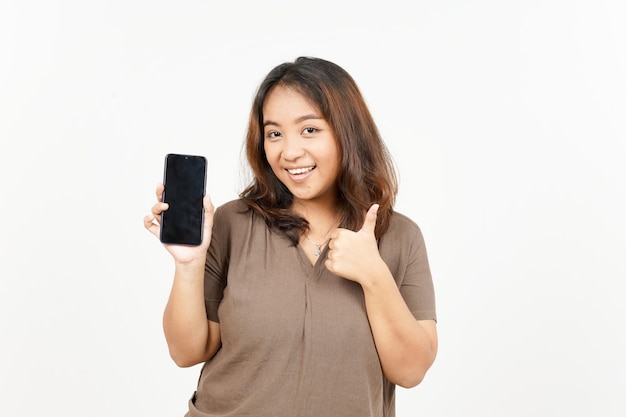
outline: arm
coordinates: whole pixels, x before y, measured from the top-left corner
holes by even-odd
[[[218,323],[208,320],[206,315],[204,295],[204,262],[194,262],[189,264],[177,264],[173,284],[163,317],[163,328],[171,357],[178,366],[189,367],[208,360],[216,353],[220,346],[220,328]]]
[[[325,265],[333,273],[359,283],[363,289],[368,318],[384,374],[391,382],[407,388],[419,384],[434,361],[437,353],[438,339],[435,320],[416,320],[406,304],[389,269],[381,257],[377,247],[374,231],[378,206],[374,205],[368,212],[362,229],[357,232],[341,229],[336,230],[331,236],[328,257]]]
[[[208,248],[210,243],[213,221],[214,208],[208,196],[204,200],[204,219],[203,242],[198,246],[163,245],[175,260],[175,273],[173,283],[163,317],[163,327],[170,354],[172,358],[178,366],[185,367],[192,366],[210,359],[220,347],[221,341],[219,324],[208,320],[206,314],[204,295],[204,267]],[[151,214],[144,218],[144,226],[158,238],[161,213],[167,209],[168,205],[162,202],[163,184],[158,184],[156,192],[158,202],[152,207]]]
[[[381,267],[381,273],[377,276],[372,275],[367,284],[362,284],[365,296],[367,314],[384,374],[392,382],[407,388],[415,386],[419,384],[434,361],[437,353],[438,340],[435,320],[416,320],[404,301],[390,272],[384,273]]]

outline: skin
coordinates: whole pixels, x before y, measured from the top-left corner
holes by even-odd
[[[436,357],[438,340],[435,320],[416,320],[408,308],[389,269],[380,256],[374,234],[378,205],[374,204],[368,211],[362,228],[358,232],[337,228],[331,234],[328,257],[325,263],[327,269],[339,276],[357,282],[362,286],[365,298],[366,309],[383,372],[389,381],[406,388],[416,386],[421,382]]]
[[[221,345],[220,330],[220,324],[209,320],[206,316],[204,293],[204,268],[207,252],[210,242],[213,223],[214,207],[208,195],[203,200],[204,210],[203,239],[201,245],[196,247],[167,244],[163,245],[174,259],[175,271],[173,283],[163,317],[163,327],[170,355],[176,364],[181,367],[189,367],[206,361],[213,357]],[[162,212],[168,209],[168,204],[162,202],[163,184],[158,184],[156,191],[157,202],[152,208],[150,214],[144,217],[144,227],[158,238],[160,233],[159,224]]]
[[[312,263],[316,263],[315,247],[307,242],[307,238],[319,243],[328,241],[329,251],[324,266],[332,273],[360,284],[363,289],[367,313],[383,372],[391,382],[406,388],[419,384],[436,357],[438,340],[435,321],[431,320],[415,320],[403,299],[389,269],[380,256],[374,232],[379,205],[375,204],[368,211],[362,228],[356,232],[338,227],[337,213],[334,207],[338,195],[336,181],[341,169],[339,147],[332,128],[321,116],[317,108],[295,90],[277,85],[264,102],[264,147],[267,159],[274,173],[294,196],[293,209],[309,221],[310,230],[300,243]],[[206,320],[203,281],[205,256],[209,245],[213,220],[213,208],[210,198],[206,196],[203,242],[198,248],[164,245],[175,261],[175,275],[171,293],[165,310],[163,323],[170,354],[178,366],[189,366],[209,360],[220,347],[219,324]],[[144,220],[145,227],[158,238],[160,215],[168,206],[161,201],[162,185],[157,186],[157,202]]]
[[[282,87],[275,87],[266,99],[263,109],[264,119],[264,147],[267,160],[276,176],[289,190],[294,196],[293,209],[309,221],[310,229],[307,237],[315,242],[322,243],[326,241],[332,228],[337,226],[337,214],[333,208],[338,193],[336,183],[340,170],[338,145],[332,129],[322,117],[319,111],[300,94],[293,89]],[[302,246],[308,254],[312,254],[316,249],[311,244]]]
[[[380,256],[374,232],[378,207],[375,203],[369,210],[362,227],[358,232],[338,228],[327,220],[338,218],[333,206],[337,195],[336,181],[340,168],[340,156],[336,139],[332,129],[312,104],[295,90],[284,87],[277,87],[268,95],[263,109],[265,124],[265,150],[268,161],[274,173],[288,188],[294,196],[294,208],[310,222],[309,238],[319,243],[329,238],[329,251],[325,266],[332,273],[360,284],[364,291],[367,313],[384,374],[392,382],[404,387],[411,387],[420,383],[436,357],[438,339],[435,322],[431,320],[415,320],[403,299],[389,269]],[[313,254],[316,248],[301,241],[301,245],[313,263],[317,260]],[[299,175],[292,175],[289,170],[293,168],[309,169],[315,168]]]

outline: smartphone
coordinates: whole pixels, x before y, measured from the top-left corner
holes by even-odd
[[[202,241],[203,211],[203,198],[205,194],[207,167],[206,157],[198,155],[171,154],[166,155],[164,165],[164,183],[163,202],[169,203],[169,208],[161,214],[160,231],[160,239],[162,243],[195,246],[200,245]]]

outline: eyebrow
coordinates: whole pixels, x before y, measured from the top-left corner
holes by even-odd
[[[323,120],[324,118],[316,114],[309,114],[298,117],[294,122],[296,123],[300,123],[307,120]],[[270,125],[276,126],[280,126],[281,125],[277,122],[270,120],[266,120],[263,125],[263,127]]]

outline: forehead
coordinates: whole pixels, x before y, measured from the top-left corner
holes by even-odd
[[[295,118],[302,116],[304,114],[314,114],[321,117],[321,113],[318,108],[309,98],[293,87],[278,85],[273,88],[268,94],[263,105],[263,114],[265,119],[286,118],[294,117]]]

